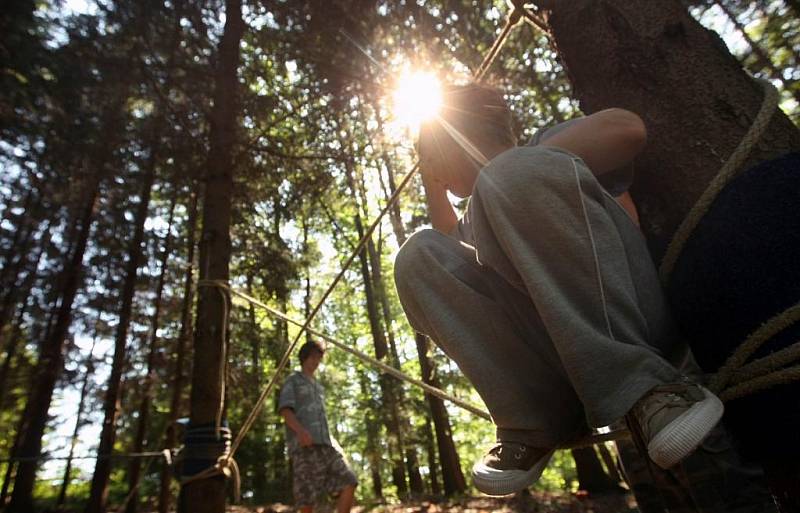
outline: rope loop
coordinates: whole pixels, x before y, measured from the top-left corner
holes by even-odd
[[[231,450],[232,442],[232,431],[226,426],[219,427],[214,424],[202,424],[195,426],[190,426],[184,436],[184,448],[180,454],[181,465],[180,474],[180,484],[185,485],[197,481],[218,476],[222,476],[233,481],[234,500],[239,503],[241,487],[241,479],[238,465],[233,458]]]

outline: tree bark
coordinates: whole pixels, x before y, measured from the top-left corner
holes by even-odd
[[[583,447],[585,448],[572,449],[571,453],[575,462],[579,483],[579,488],[588,492],[593,493],[623,492],[619,485],[615,482],[606,474],[600,461],[593,447]]]
[[[187,259],[184,277],[183,300],[181,310],[180,329],[175,352],[175,362],[172,374],[173,378],[171,387],[172,393],[170,404],[170,409],[164,447],[171,450],[177,443],[176,423],[181,414],[181,401],[184,385],[184,365],[186,349],[192,330],[192,319],[194,260],[196,243],[195,237],[197,225],[198,195],[197,191],[193,191],[191,195],[191,204],[189,208],[186,248]],[[170,485],[172,477],[172,468],[168,465],[164,465],[161,474],[158,509],[159,513],[169,513],[171,497]]]
[[[656,258],[660,259],[669,240],[683,218],[748,130],[762,103],[762,87],[752,80],[726,48],[717,34],[704,28],[692,18],[679,0],[669,0],[654,3],[641,0],[578,0],[570,2],[539,0],[537,4],[544,12],[556,46],[583,111],[588,114],[610,107],[621,107],[640,114],[648,129],[648,146],[636,161],[637,179],[632,191],[640,210],[643,228]],[[800,132],[782,112],[777,112],[746,163],[746,167],[800,147]]]
[[[148,345],[147,368],[145,379],[142,391],[142,397],[138,411],[136,434],[131,452],[136,453],[143,452],[150,413],[153,382],[156,378],[156,357],[158,353],[158,339],[157,335],[160,318],[162,300],[166,278],[172,239],[171,234],[178,191],[177,184],[173,189],[167,224],[167,231],[163,239],[163,248],[159,263],[160,272],[157,284],[154,305],[154,310],[150,320],[150,327],[148,335]],[[129,486],[129,492],[125,510],[126,513],[135,513],[138,509],[138,491],[142,460],[138,458],[133,458],[130,463],[128,476]]]
[[[86,513],[105,513],[108,494],[108,481],[110,477],[112,461],[109,457],[113,451],[116,438],[116,424],[121,404],[122,376],[127,358],[127,343],[139,266],[141,262],[145,228],[156,171],[157,154],[154,143],[151,147],[151,154],[143,177],[139,196],[140,200],[134,218],[134,233],[130,242],[124,280],[120,296],[121,301],[116,332],[113,359],[103,404],[104,418],[97,453],[100,457],[96,461],[89,497],[85,510]]]
[[[55,314],[53,326],[47,332],[39,347],[39,358],[31,389],[31,394],[26,405],[19,433],[18,456],[35,458],[40,456],[43,437],[48,418],[48,413],[55,384],[63,369],[63,343],[67,335],[72,319],[72,306],[83,277],[83,259],[92,225],[101,182],[101,171],[105,164],[105,158],[101,158],[95,174],[90,180],[86,200],[79,219],[77,237],[69,262],[62,273],[63,288],[61,294],[61,302]],[[38,461],[24,461],[19,463],[11,500],[7,508],[6,513],[28,513],[34,509],[32,496]]]
[[[430,409],[435,431],[442,471],[442,478],[445,495],[449,496],[466,491],[466,482],[460,466],[460,460],[452,436],[449,420],[449,416],[441,399],[426,393],[425,396]],[[415,333],[415,339],[423,382],[438,388],[440,384],[435,377],[435,368],[428,356],[428,340],[423,334]],[[398,209],[389,209],[390,220],[398,243],[401,247],[406,241],[406,232]],[[387,198],[396,191],[396,186],[392,164],[388,155],[384,155],[384,162],[386,166],[389,190],[385,191]],[[382,124],[379,119],[379,130]]]
[[[226,0],[224,33],[220,42],[215,77],[214,103],[211,116],[210,148],[208,157],[200,250],[200,279],[228,281],[231,246],[230,235],[234,163],[233,152],[239,111],[237,90],[239,86],[237,70],[240,59],[240,42],[245,30],[240,0]],[[215,422],[224,408],[224,377],[220,368],[227,341],[225,300],[220,292],[210,287],[203,287],[198,291],[197,324],[192,379],[190,423],[195,426]],[[225,482],[223,476],[183,484],[179,509],[182,513],[223,513],[225,506]]]
[[[397,488],[398,493],[402,498],[408,494],[408,487],[404,462],[404,451],[397,400],[392,380],[388,375],[380,374],[379,379],[382,401],[383,419],[386,429],[392,468],[393,482]],[[363,282],[369,323],[375,349],[376,359],[381,360],[385,359],[388,354],[388,346],[381,322],[371,274],[366,246],[358,255]],[[357,198],[357,189],[355,183],[353,165],[349,160],[345,165],[348,184],[352,195]],[[359,241],[364,236],[363,224],[360,212],[360,206],[356,200],[356,211],[354,215],[354,222]]]
[[[69,453],[66,462],[61,486],[56,504],[57,508],[61,508],[66,500],[67,492],[70,480],[74,451],[79,439],[78,437],[82,425],[87,393],[90,379],[94,373],[94,358],[93,353],[98,335],[96,332],[92,341],[91,348],[85,363],[86,370],[84,374],[81,386],[79,403],[75,418],[75,424],[71,438]]]

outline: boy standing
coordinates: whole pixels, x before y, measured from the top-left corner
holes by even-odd
[[[286,381],[280,393],[278,409],[286,424],[288,452],[293,464],[293,490],[295,502],[303,513],[310,513],[318,499],[325,494],[337,496],[337,513],[348,513],[353,505],[357,478],[346,462],[338,446],[330,435],[323,399],[323,390],[314,375],[324,355],[324,348],[319,342],[309,341],[302,346],[299,352],[301,371],[295,371]]]

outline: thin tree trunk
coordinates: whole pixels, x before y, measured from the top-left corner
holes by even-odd
[[[380,453],[378,440],[379,436],[379,426],[371,414],[367,413],[364,418],[367,439],[366,446],[366,457],[369,465],[373,494],[376,498],[383,499],[383,485],[381,475],[381,466],[382,458]],[[368,384],[366,374],[361,375],[360,382],[362,395],[367,398],[369,410],[373,412],[378,410],[379,406],[375,400]]]
[[[583,447],[585,448],[572,449],[571,453],[575,462],[579,483],[579,489],[592,493],[623,492],[617,483],[612,480],[605,472],[601,463],[593,447]]]
[[[91,229],[101,181],[100,170],[105,166],[105,159],[100,159],[96,174],[91,180],[85,204],[80,217],[78,237],[69,262],[62,273],[63,279],[63,286],[60,305],[56,311],[53,324],[40,344],[38,364],[32,385],[32,391],[27,403],[20,428],[20,438],[18,456],[36,458],[40,456],[43,437],[48,418],[48,412],[55,384],[63,369],[63,344],[72,321],[72,306],[83,276],[83,259]],[[28,513],[33,510],[33,491],[38,461],[24,461],[19,463],[13,492],[6,513]]]
[[[605,465],[607,473],[614,482],[619,483],[623,481],[622,477],[619,473],[616,462],[608,447],[604,444],[599,444],[595,446],[602,460]]]
[[[228,281],[231,245],[230,235],[234,164],[233,148],[239,111],[237,90],[239,85],[237,71],[240,58],[240,42],[245,29],[242,13],[241,0],[226,0],[224,32],[219,47],[215,80],[214,104],[211,115],[210,149],[208,159],[200,252],[200,279]],[[227,337],[224,299],[219,291],[205,286],[199,290],[191,398],[190,423],[195,426],[215,422],[224,409],[224,379],[221,368]],[[183,485],[179,510],[184,513],[223,513],[225,506],[225,482],[222,476],[190,482]]]
[[[83,420],[83,414],[85,407],[87,391],[90,379],[94,373],[94,358],[93,353],[97,340],[98,334],[95,332],[92,342],[91,348],[85,363],[86,370],[83,377],[80,394],[78,409],[76,413],[75,424],[70,442],[70,448],[66,462],[65,469],[56,505],[59,509],[64,505],[70,480],[75,447],[77,446],[79,434]]]
[[[157,335],[160,318],[162,299],[165,285],[172,239],[171,235],[178,192],[178,188],[176,184],[173,189],[167,224],[167,231],[163,239],[163,250],[159,261],[160,271],[156,289],[153,313],[151,317],[148,341],[147,372],[142,390],[142,399],[139,405],[136,434],[132,449],[132,453],[141,453],[144,449],[150,414],[153,382],[156,378],[156,372],[155,363],[158,352],[158,339]],[[138,492],[141,470],[141,459],[133,458],[130,463],[128,478],[129,484],[129,492],[125,510],[126,513],[135,513],[138,509]]]
[[[5,357],[2,366],[0,366],[0,413],[4,410],[8,392],[10,388],[7,381],[11,373],[11,366],[21,342],[22,342],[22,327],[24,323],[24,317],[29,303],[26,303],[19,312],[7,339]]]
[[[124,280],[120,296],[121,301],[115,338],[114,352],[111,370],[103,405],[104,418],[97,453],[101,456],[110,455],[113,451],[116,435],[116,424],[119,412],[122,388],[122,376],[127,357],[126,349],[138,271],[142,257],[142,246],[153,185],[155,181],[157,153],[153,144],[139,195],[140,199],[134,219],[134,233],[130,242]],[[112,461],[107,457],[100,457],[96,461],[89,497],[85,513],[105,513],[108,495],[108,481],[110,477]]]
[[[441,495],[441,487],[439,482],[438,469],[438,465],[436,457],[436,449],[434,440],[435,436],[431,422],[430,417],[425,417],[425,429],[427,458],[429,473],[430,490],[433,495]]]
[[[184,385],[184,365],[186,348],[192,331],[193,280],[194,268],[194,259],[196,243],[195,238],[197,224],[198,194],[195,190],[191,195],[191,203],[189,210],[186,249],[187,261],[185,270],[183,300],[181,310],[180,330],[175,351],[175,364],[172,374],[173,378],[171,387],[172,393],[169,416],[164,447],[171,450],[177,443],[176,423],[182,412],[181,401]],[[160,489],[158,509],[159,513],[168,513],[171,501],[171,494],[170,485],[172,477],[172,468],[165,464],[161,471]]]
[[[429,406],[436,436],[442,470],[442,478],[445,494],[449,496],[466,491],[466,482],[460,466],[460,460],[452,436],[449,420],[449,416],[441,399],[426,393],[425,396]],[[415,340],[423,381],[431,386],[440,387],[438,381],[435,377],[435,369],[433,363],[428,357],[428,340],[423,334],[415,333]],[[401,219],[399,209],[390,209],[389,213],[392,225],[398,245],[402,246],[406,240],[406,231]],[[387,198],[396,191],[396,186],[392,164],[388,155],[383,155],[386,166],[389,190],[385,191]],[[379,119],[379,130],[381,124]]]
[[[426,393],[425,395],[429,405],[436,435],[438,449],[442,470],[442,478],[445,495],[450,496],[464,492],[466,488],[466,482],[460,466],[460,459],[453,440],[449,422],[449,417],[443,401],[439,398]],[[416,332],[415,337],[421,369],[423,382],[440,389],[441,385],[435,376],[432,364],[427,355],[428,347],[428,339],[423,335]]]
[[[404,453],[397,401],[391,377],[382,373],[379,377],[382,396],[383,421],[386,428],[389,447],[389,452],[392,463],[392,471],[393,481],[401,497],[406,496],[408,492],[404,462]],[[364,287],[368,317],[375,350],[376,358],[380,360],[385,359],[388,353],[388,346],[380,320],[377,303],[368,261],[367,249],[365,247],[358,255]],[[346,168],[348,184],[355,198],[357,194],[353,173],[352,162],[346,162]],[[364,231],[360,211],[360,206],[356,204],[356,210],[354,221],[359,240],[363,237]]]

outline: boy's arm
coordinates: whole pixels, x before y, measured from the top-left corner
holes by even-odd
[[[458,222],[456,214],[447,196],[447,190],[438,182],[434,179],[423,169],[421,173],[426,196],[426,202],[428,206],[428,210],[432,225],[435,229],[446,234],[450,234],[453,230]]]
[[[313,440],[309,432],[305,428],[297,419],[292,408],[284,407],[279,412],[284,419],[287,426],[297,435],[298,442],[301,447],[311,446],[313,444]]]
[[[622,109],[614,108],[601,111],[586,117],[544,140],[540,144],[544,146],[552,146],[564,149],[580,157],[595,175],[601,175],[629,164],[643,149],[646,143],[647,135],[645,125],[639,116],[632,112]]]

